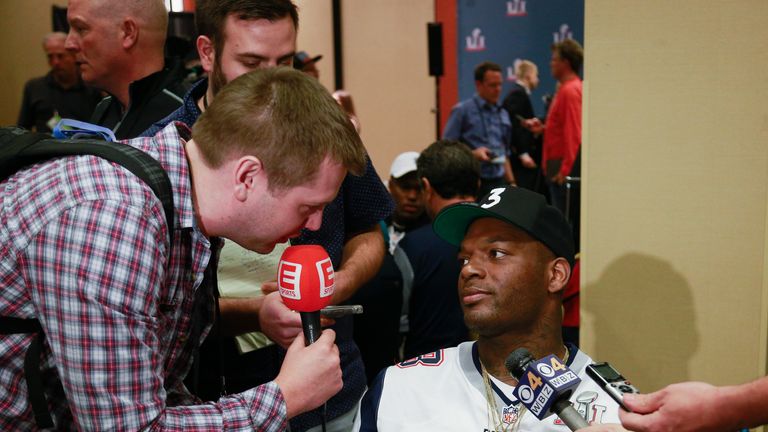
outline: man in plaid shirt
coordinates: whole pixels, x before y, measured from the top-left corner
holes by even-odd
[[[183,385],[194,351],[210,329],[213,318],[213,287],[204,273],[217,251],[215,238],[224,237],[261,254],[271,251],[275,244],[297,235],[302,228],[318,229],[324,206],[334,198],[346,173],[362,174],[365,166],[365,150],[347,117],[317,81],[293,69],[281,68],[244,74],[221,91],[191,132],[181,123],[173,123],[153,137],[125,141],[155,157],[167,171],[172,183],[175,207],[174,244],[170,246],[162,205],[146,184],[120,166],[89,156],[65,158],[31,166],[0,184],[0,316],[39,319],[45,334],[41,366],[45,392],[56,430],[285,430],[288,418],[317,407],[342,388],[334,331],[326,330],[315,344],[304,348],[302,335],[295,340],[275,381],[202,405]],[[24,354],[34,334],[0,335],[0,430],[36,430],[24,373]]]

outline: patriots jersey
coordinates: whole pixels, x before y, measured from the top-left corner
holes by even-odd
[[[400,432],[434,430],[472,432],[501,432],[491,419],[496,418],[502,420],[504,429],[514,425],[521,415],[518,431],[553,432],[568,432],[568,427],[555,415],[539,420],[527,410],[521,410],[522,406],[512,393],[514,388],[492,377],[491,385],[499,412],[498,417],[490,415],[485,386],[475,342],[465,342],[454,348],[449,348],[426,354],[390,367],[380,373],[363,398],[355,419],[353,431]],[[593,363],[591,358],[573,346],[568,346],[570,355],[566,365],[583,380],[570,398],[575,409],[591,424],[620,423],[618,416],[619,405],[586,374],[586,365]]]

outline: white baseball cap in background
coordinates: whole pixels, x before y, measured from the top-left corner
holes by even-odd
[[[399,154],[394,160],[390,169],[390,174],[392,178],[398,179],[404,175],[417,170],[417,166],[416,162],[420,154],[419,152],[411,151]]]

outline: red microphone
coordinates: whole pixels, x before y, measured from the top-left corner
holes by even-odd
[[[279,292],[286,306],[293,310],[300,312],[306,344],[314,343],[319,337],[321,332],[320,321],[320,310],[329,304],[335,290],[335,277],[332,263],[327,253],[321,246],[315,245],[289,246],[283,253],[280,260],[278,270],[278,286]]]

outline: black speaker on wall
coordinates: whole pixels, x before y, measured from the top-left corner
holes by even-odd
[[[442,29],[442,23],[427,23],[428,39],[429,72],[429,75],[437,77],[443,75],[443,52]]]
[[[67,8],[54,5],[52,7],[52,31],[57,32],[69,33],[69,25],[67,19]]]

